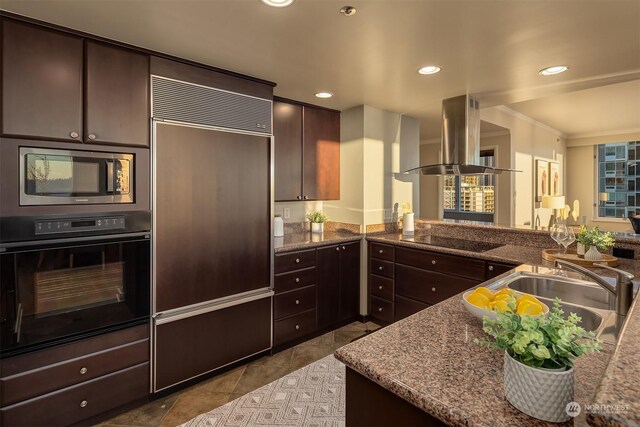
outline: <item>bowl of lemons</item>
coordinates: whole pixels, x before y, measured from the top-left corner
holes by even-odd
[[[473,290],[463,293],[463,303],[466,309],[473,315],[481,319],[485,316],[495,320],[497,313],[503,313],[510,312],[522,315],[527,315],[536,317],[546,315],[549,311],[549,307],[540,301],[534,296],[529,294],[519,293],[507,288],[500,289],[496,292],[484,287],[479,287]]]

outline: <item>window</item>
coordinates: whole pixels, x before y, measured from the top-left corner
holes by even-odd
[[[448,175],[444,177],[444,219],[463,219],[479,221],[492,222],[495,206],[494,175],[468,175],[458,176]],[[480,164],[486,166],[495,166],[495,158],[493,150],[483,150],[480,154]]]
[[[625,218],[631,215],[640,214],[640,171],[637,166],[640,159],[640,141],[619,143],[601,144],[597,146],[598,194],[598,217]]]

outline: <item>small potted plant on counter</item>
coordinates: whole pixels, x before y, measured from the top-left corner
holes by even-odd
[[[602,259],[602,254],[598,251],[600,250],[604,251],[610,249],[615,243],[615,235],[611,232],[600,232],[597,225],[589,230],[585,225],[581,225],[577,238],[578,245],[577,250],[578,255],[583,255],[585,259],[592,261],[597,261]]]
[[[328,216],[327,216],[320,211],[315,211],[307,214],[306,218],[311,222],[311,233],[323,233],[324,229],[324,223],[328,220]]]
[[[483,330],[494,339],[476,339],[475,342],[492,349],[500,349],[504,351],[504,391],[506,399],[517,409],[533,417],[550,422],[562,422],[571,419],[566,410],[567,403],[573,401],[574,385],[573,359],[586,353],[600,350],[601,343],[592,332],[586,332],[579,324],[582,319],[573,312],[565,320],[560,300],[556,297],[549,315],[536,317],[511,313],[498,314],[495,321],[487,317],[483,318]]]

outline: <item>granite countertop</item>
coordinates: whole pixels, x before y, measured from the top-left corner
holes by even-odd
[[[355,233],[347,231],[325,231],[324,233],[318,234],[307,232],[285,234],[283,237],[274,237],[274,253],[312,248],[314,247],[360,240],[363,235],[359,233]]]
[[[334,355],[348,366],[430,414],[451,425],[526,425],[530,426],[555,425],[534,419],[513,408],[504,398],[502,371],[503,355],[474,344],[473,339],[483,336],[480,320],[470,315],[460,302],[460,294],[393,324],[338,350]],[[576,391],[575,400],[583,405],[583,410],[577,418],[564,424],[586,425],[588,420],[591,425],[640,425],[640,377],[637,356],[640,352],[640,309],[636,298],[617,345],[603,344],[603,351],[578,358],[576,362]],[[367,240],[496,261],[535,264],[551,267],[552,263],[542,259],[540,248],[516,244],[508,244],[481,252],[433,246],[404,239],[400,233],[367,235]],[[639,261],[621,259],[620,268],[640,277]],[[609,270],[599,269],[596,273],[610,275]]]
[[[428,413],[453,426],[516,426],[575,425],[572,421],[562,424],[553,424],[534,419],[517,410],[505,400],[503,388],[503,353],[482,347],[472,341],[483,336],[481,320],[468,313],[460,301],[460,294],[393,324],[337,350],[335,356],[346,365]],[[604,343],[602,352],[589,354],[578,359],[575,364],[576,374],[575,400],[580,403],[590,403],[611,356],[613,346]],[[574,420],[576,425],[586,425],[584,411]]]

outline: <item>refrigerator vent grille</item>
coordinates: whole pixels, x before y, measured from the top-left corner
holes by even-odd
[[[205,125],[270,134],[272,125],[272,102],[268,100],[175,80],[156,76],[152,76],[152,112],[153,118]]]

